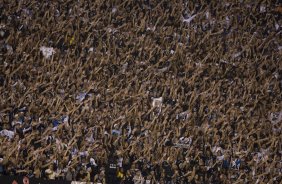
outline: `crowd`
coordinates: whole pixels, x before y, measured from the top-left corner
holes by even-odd
[[[89,181],[97,183],[147,183],[214,183],[235,183],[278,184],[282,182],[282,146],[281,141],[282,103],[282,17],[282,4],[277,0],[246,1],[242,0],[228,1],[142,0],[138,1],[126,0],[78,0],[42,1],[2,0],[0,7],[1,22],[0,31],[0,175],[22,175],[30,177],[48,179],[62,179],[70,181]]]

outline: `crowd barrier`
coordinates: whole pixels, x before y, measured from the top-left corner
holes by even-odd
[[[64,180],[46,180],[42,179],[30,178],[23,176],[0,176],[0,184],[75,184],[72,182]],[[80,184],[81,183],[74,183],[76,184]]]

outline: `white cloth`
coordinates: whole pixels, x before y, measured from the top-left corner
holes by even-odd
[[[86,158],[89,154],[88,151],[82,151],[84,152],[79,152],[79,155],[82,156],[86,156]]]
[[[123,166],[122,162],[123,164],[123,158],[119,158],[118,162],[118,166],[122,168],[122,164]]]
[[[11,140],[14,136],[16,134],[12,131],[8,130],[5,129],[5,130],[0,131],[0,135],[2,136],[6,136],[10,138]]]
[[[224,155],[220,156],[217,156],[217,160],[222,161],[224,159]]]
[[[97,166],[97,165],[94,158],[90,158],[90,161],[91,165]]]
[[[47,47],[43,46],[39,48],[41,49],[40,50],[45,58],[48,59],[55,53],[55,50],[51,47]]]

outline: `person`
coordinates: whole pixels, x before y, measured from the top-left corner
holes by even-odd
[[[4,168],[3,163],[2,165],[4,158],[3,160],[3,155],[0,155],[0,176],[4,175],[4,171],[5,173]]]
[[[48,179],[53,180],[56,178],[56,174],[54,170],[53,169],[53,165],[52,164],[48,167],[49,168],[45,170],[45,172],[47,176]]]
[[[133,181],[134,175],[133,177],[132,171],[128,170],[127,171],[127,172],[125,176],[124,183],[133,184],[134,184],[134,179]]]
[[[124,178],[125,180],[124,175],[123,169],[119,167],[117,171],[117,175],[118,183],[120,183],[124,182]]]
[[[97,164],[94,158],[90,158],[90,163],[89,163],[85,166],[88,166],[86,167],[90,169],[90,178],[91,182],[94,182],[94,179],[97,174],[99,174],[100,170],[100,168]]]
[[[109,183],[117,183],[118,181],[117,174],[118,170],[118,166],[117,166],[115,157],[114,156],[110,156],[109,158],[105,172],[106,176],[106,182]]]
[[[73,180],[73,176],[71,168],[68,168],[66,173],[65,178],[67,181],[72,181]]]
[[[87,174],[85,170],[84,169],[80,169],[77,175],[76,176],[76,181],[86,181],[87,179]]]

